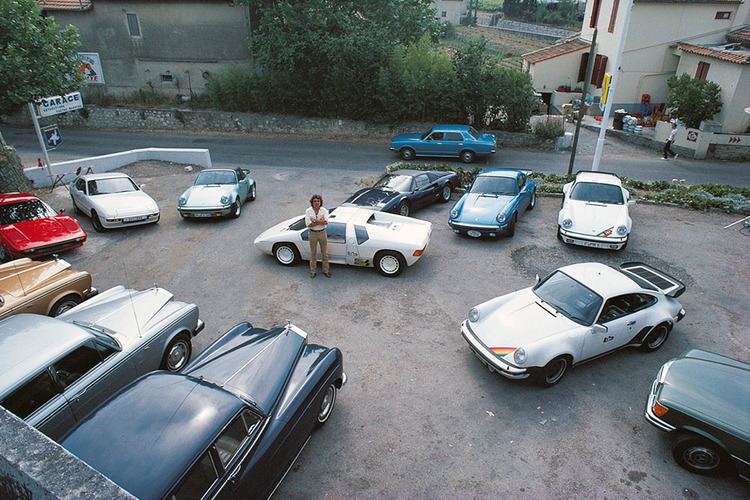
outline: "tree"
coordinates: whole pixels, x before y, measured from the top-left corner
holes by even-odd
[[[675,117],[685,122],[688,128],[696,128],[700,126],[701,121],[708,120],[721,111],[722,106],[720,86],[712,81],[692,79],[686,72],[679,76],[673,76],[668,79],[669,96],[666,104],[667,110]]]
[[[79,43],[78,33],[75,27],[70,25],[61,30],[52,18],[41,17],[41,10],[35,0],[1,0],[0,5],[0,114],[12,113],[21,106],[36,97],[63,94],[80,88],[84,80],[79,70],[80,63],[76,53]]]

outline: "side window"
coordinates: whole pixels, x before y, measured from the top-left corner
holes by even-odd
[[[618,296],[620,297],[609,298],[605,304],[599,319],[596,323],[604,324],[619,318],[628,314],[629,305],[625,298],[627,296]]]
[[[20,418],[25,418],[33,413],[59,393],[58,388],[47,369],[46,368],[43,372],[16,390],[0,402],[1,405]]]
[[[430,182],[428,176],[425,174],[419,174],[415,179],[416,189],[421,189],[427,186]]]
[[[246,176],[242,169],[238,168],[234,170],[235,171],[238,181],[240,181],[244,180]]]
[[[365,227],[360,225],[355,225],[355,233],[358,245],[363,243],[369,239],[369,236]]]
[[[82,192],[85,192],[85,181],[82,179],[78,179],[75,185],[76,189]]]
[[[109,346],[104,343],[96,340],[93,344],[95,348],[99,353],[101,360],[105,360],[106,359],[117,351],[113,346]]]
[[[518,180],[518,184],[519,192],[525,186],[526,182],[526,176],[524,175],[519,175]]]
[[[444,139],[444,133],[442,132],[433,132],[430,137],[431,140],[439,141]]]
[[[329,241],[338,242],[345,242],[346,236],[346,227],[345,223],[332,222],[327,225],[327,236]]]
[[[210,487],[219,475],[209,452],[208,451],[203,454],[199,460],[188,473],[180,486],[168,497],[172,500],[195,499],[200,499]]]
[[[427,172],[426,174],[428,177],[430,182],[433,182],[443,176],[439,175],[441,174],[431,172]]]
[[[88,195],[90,196],[97,195],[98,193],[97,185],[96,181],[88,181]]]
[[[289,230],[297,231],[305,228],[305,221],[304,217],[294,222],[289,226]]]
[[[257,416],[248,411],[245,411],[233,420],[220,436],[215,443],[215,447],[221,463],[222,468],[226,468],[236,453],[237,453],[245,439],[251,434],[259,420]]]
[[[657,301],[656,297],[646,294],[634,294],[628,297],[633,298],[630,302],[631,306],[631,311],[629,312],[634,312],[645,309],[655,304]]]
[[[463,137],[460,133],[452,132],[447,132],[445,135],[445,140],[448,141],[459,142],[463,141]]]
[[[59,381],[63,388],[68,387],[88,372],[102,361],[99,350],[87,343],[81,346],[58,361],[53,364],[53,369]]]

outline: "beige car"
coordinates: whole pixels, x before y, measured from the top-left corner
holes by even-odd
[[[87,272],[73,270],[68,262],[58,259],[47,261],[34,261],[27,258],[22,258],[0,265],[0,319],[21,313],[34,313],[52,316],[57,316],[99,293],[92,285],[91,275]]]

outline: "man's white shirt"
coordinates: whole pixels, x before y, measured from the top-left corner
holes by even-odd
[[[319,207],[317,217],[312,207],[308,207],[305,212],[305,223],[307,227],[312,230],[321,230],[326,228],[329,214],[328,210],[324,207]],[[325,224],[318,224],[310,226],[311,221],[316,218],[319,220],[324,218]]]

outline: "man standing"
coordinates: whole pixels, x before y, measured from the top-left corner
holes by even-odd
[[[672,129],[665,143],[663,151],[663,159],[666,160],[670,157],[677,158],[678,154],[672,151],[671,146],[674,143],[677,129],[677,123],[672,122]]]
[[[329,278],[331,277],[327,251],[327,235],[326,231],[329,213],[327,209],[322,206],[323,202],[322,197],[315,193],[310,200],[311,207],[307,208],[305,214],[305,223],[309,230],[310,258],[310,277],[315,278],[317,271],[317,247],[319,244],[321,253],[323,274]]]

